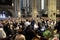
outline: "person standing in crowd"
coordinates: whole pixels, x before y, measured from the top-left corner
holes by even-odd
[[[46,24],[45,23],[44,19],[40,20],[42,21],[42,26]]]
[[[17,36],[16,34],[15,40],[26,40],[24,35],[22,34],[18,34]]]
[[[6,38],[6,34],[4,30],[3,31],[3,26],[1,22],[0,24],[0,38]]]
[[[27,19],[26,18],[25,24],[25,28],[23,32],[23,33],[26,37],[26,40],[32,40],[32,39],[35,35],[34,31],[33,33],[31,26],[32,28],[31,23],[31,21]]]
[[[9,36],[9,23],[4,21],[3,22],[3,28],[6,33],[7,36]]]
[[[45,23],[45,27],[48,28],[48,20],[46,20]]]
[[[24,30],[25,26],[24,22],[25,23],[26,22],[21,20],[19,24],[21,27],[22,25],[22,30]]]
[[[32,27],[34,27],[35,21],[36,20],[32,19],[31,22]]]
[[[16,20],[14,20],[13,23],[14,28],[16,28],[18,23],[17,24]]]
[[[28,19],[26,19],[25,26],[27,27],[32,23],[28,21]]]
[[[55,28],[53,29],[56,29],[59,34],[60,30],[60,22],[59,20],[56,24]]]
[[[34,25],[34,30],[38,30],[38,24],[36,22]]]

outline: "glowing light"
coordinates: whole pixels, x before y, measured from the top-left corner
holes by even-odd
[[[12,3],[12,6],[14,6],[14,3]]]
[[[20,10],[18,13],[18,17],[22,16],[21,15]]]

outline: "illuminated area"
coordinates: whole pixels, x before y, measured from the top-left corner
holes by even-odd
[[[0,14],[0,18],[6,18],[6,15],[4,14]]]
[[[18,13],[18,17],[22,16],[21,15],[20,10]]]
[[[14,3],[12,3],[12,6],[14,6]]]
[[[0,18],[6,18],[5,12],[4,10],[1,14],[0,12]]]
[[[41,9],[44,9],[44,0],[41,0]]]

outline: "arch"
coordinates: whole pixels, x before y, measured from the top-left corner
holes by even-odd
[[[0,10],[0,13],[1,17],[6,17],[11,16],[12,17],[13,16],[11,12],[8,10]]]

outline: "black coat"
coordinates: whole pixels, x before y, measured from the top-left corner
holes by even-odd
[[[9,26],[9,24],[5,24],[3,27],[4,30],[7,36],[14,34],[13,33]]]
[[[57,29],[58,33],[60,30],[60,21],[56,24],[55,29]]]

